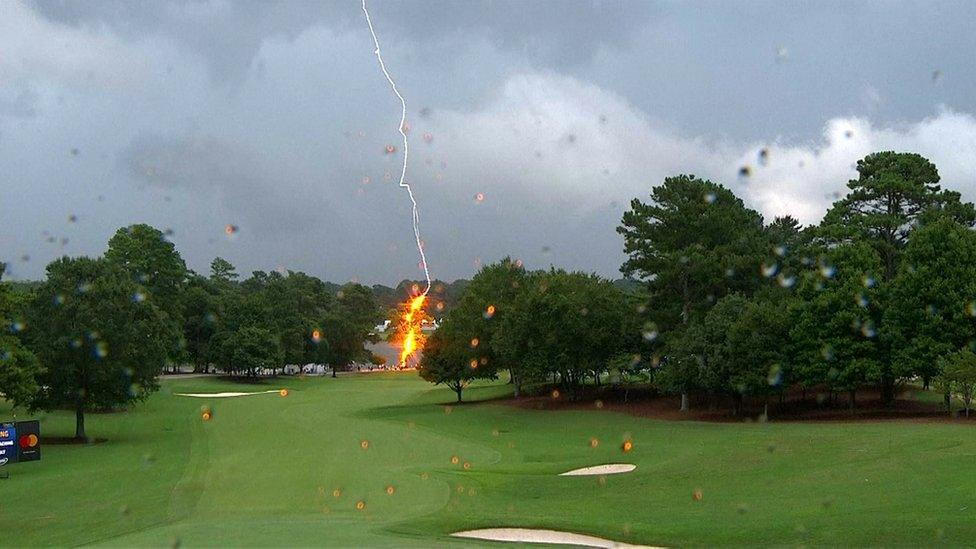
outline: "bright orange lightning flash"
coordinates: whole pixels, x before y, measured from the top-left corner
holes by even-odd
[[[406,330],[400,353],[400,368],[406,367],[407,361],[418,348],[418,335],[420,333],[423,315],[416,314],[421,311],[426,300],[426,294],[421,294],[412,298],[409,303],[409,307],[402,320]]]

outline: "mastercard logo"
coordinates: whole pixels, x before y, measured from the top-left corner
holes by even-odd
[[[38,436],[34,434],[30,434],[19,437],[19,442],[18,440],[20,448],[25,449],[32,448],[36,447],[39,441]]]

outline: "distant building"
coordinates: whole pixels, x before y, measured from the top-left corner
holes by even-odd
[[[373,332],[376,333],[384,333],[389,327],[391,323],[391,321],[390,320],[386,320],[381,324],[379,324],[375,326]]]

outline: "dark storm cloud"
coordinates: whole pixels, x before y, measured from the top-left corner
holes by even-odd
[[[976,97],[976,72],[970,59],[976,40],[968,28],[976,6],[964,3],[833,3],[829,4],[547,1],[421,2],[375,0],[369,3],[386,61],[407,101],[411,143],[410,180],[420,205],[421,228],[435,277],[470,276],[480,264],[509,254],[536,268],[551,264],[615,275],[623,252],[614,228],[626,204],[668,175],[691,172],[724,181],[767,217],[789,212],[813,223],[851,174],[851,163],[870,151],[889,148],[919,151],[936,161],[947,185],[976,198]],[[399,105],[379,70],[358,1],[338,2],[104,2],[0,2],[0,260],[14,258],[16,276],[39,277],[46,262],[62,253],[100,254],[108,237],[121,225],[141,221],[174,230],[174,240],[192,267],[203,272],[215,254],[232,260],[242,272],[288,267],[333,279],[390,283],[419,275],[407,196],[394,180],[403,154],[398,135]],[[753,166],[748,182],[736,175],[745,164]],[[241,228],[231,239],[222,230],[229,223]]]
[[[652,4],[647,2],[568,2],[561,0],[494,0],[486,2],[458,2],[450,0],[375,0],[369,3],[390,40],[409,40],[417,43],[436,42],[449,37],[471,40],[483,39],[501,49],[515,52],[541,64],[559,67],[589,63],[600,46],[626,47],[653,12]],[[168,37],[207,59],[209,66],[219,78],[239,78],[246,70],[265,39],[278,36],[292,39],[303,30],[316,25],[325,25],[346,29],[362,26],[360,3],[355,0],[342,2],[249,0],[237,2],[212,1],[146,2],[107,0],[96,2],[76,2],[68,0],[33,0],[30,4],[51,21],[76,26],[104,25],[132,39],[152,32]]]

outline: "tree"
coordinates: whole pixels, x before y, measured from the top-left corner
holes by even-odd
[[[921,376],[927,389],[930,380],[936,375],[938,358],[968,344],[976,332],[976,233],[946,216],[926,224],[915,231],[904,251],[898,274],[891,284],[889,304],[885,311],[882,333],[890,345],[894,370],[905,376]]]
[[[168,316],[169,324],[168,357],[175,362],[184,358],[181,348],[182,314],[180,297],[187,275],[186,265],[172,242],[167,239],[162,231],[145,224],[137,224],[119,229],[109,241],[105,256],[106,260],[128,273],[136,284],[141,287],[140,293],[145,299],[153,301],[158,308]]]
[[[23,346],[19,339],[7,332],[13,325],[10,319],[13,307],[9,290],[6,283],[0,281],[0,396],[18,406],[28,406],[36,394],[39,388],[36,378],[42,373],[35,356]],[[0,278],[1,280],[6,266],[0,262]]]
[[[278,337],[283,353],[284,364],[298,364],[308,362],[315,351],[311,337],[313,331],[322,317],[336,308],[336,300],[328,286],[319,279],[300,272],[289,272],[286,277],[276,272],[269,273],[258,290],[252,294],[263,311],[263,319],[258,319],[254,324],[268,329]]]
[[[254,377],[264,370],[277,368],[281,364],[282,352],[278,338],[269,330],[253,326],[246,326],[228,335],[221,343],[221,358],[220,365],[225,371]]]
[[[210,268],[210,280],[218,284],[229,285],[236,283],[239,277],[234,266],[228,261],[217,256],[211,263]]]
[[[857,163],[859,178],[848,183],[849,193],[828,210],[817,232],[820,240],[829,246],[859,241],[867,244],[873,248],[881,260],[883,268],[877,281],[882,290],[877,307],[882,311],[886,310],[885,288],[896,276],[903,253],[913,232],[926,222],[943,217],[948,217],[967,227],[972,227],[976,221],[976,210],[971,203],[962,203],[958,192],[942,190],[938,184],[940,179],[936,167],[922,156],[912,153],[897,153],[889,151],[868,155]],[[880,361],[883,372],[881,377],[882,399],[887,405],[893,401],[897,376],[893,370],[900,367],[891,363],[896,351],[890,348],[891,339],[885,336],[879,343],[876,359]]]
[[[648,284],[658,323],[665,329],[686,323],[693,317],[704,313],[720,297],[729,291],[754,289],[758,283],[759,262],[764,244],[761,215],[743,206],[743,202],[723,186],[692,176],[667,177],[663,185],[652,188],[650,204],[635,198],[631,203],[631,210],[624,213],[622,224],[617,230],[624,238],[624,251],[629,257],[620,270],[627,275],[634,275]]]
[[[682,395],[680,408],[683,413],[690,410],[690,394],[702,389],[702,370],[707,367],[707,345],[703,324],[699,321],[695,321],[670,332],[665,335],[665,357],[654,377],[656,384],[665,391]]]
[[[794,321],[790,334],[793,378],[806,388],[825,383],[831,390],[840,389],[849,391],[853,403],[856,390],[868,380],[879,381],[894,379],[895,372],[886,368],[879,351],[878,335],[881,313],[878,303],[881,299],[877,281],[883,269],[882,263],[874,249],[864,243],[849,243],[829,249],[818,259],[818,268],[805,272],[797,289],[798,301],[791,311]]]
[[[575,394],[588,375],[596,380],[606,371],[610,360],[622,352],[634,352],[640,333],[624,333],[624,327],[632,325],[628,322],[631,309],[625,296],[609,281],[593,275],[553,270],[547,273],[538,273],[526,278],[523,288],[515,300],[511,313],[504,318],[498,330],[495,349],[507,364],[517,359],[523,363],[520,369],[527,379],[544,379],[554,374],[571,395]],[[480,347],[480,343],[472,339],[471,345]]]
[[[365,342],[377,340],[372,333],[372,329],[381,317],[379,308],[371,290],[364,286],[354,283],[347,283],[336,292],[337,304],[334,310],[325,315],[320,323],[325,343],[320,348],[318,357],[324,357],[323,362],[330,364],[334,378],[338,369],[347,367],[352,361],[360,359],[373,361],[374,355],[365,348]]]
[[[785,301],[765,297],[755,296],[743,306],[729,327],[722,350],[723,360],[728,363],[731,374],[730,382],[736,393],[764,397],[764,418],[769,416],[768,402],[770,394],[784,390],[789,381],[789,368],[788,355],[785,351],[789,339],[790,321]],[[713,311],[719,308],[718,303]]]
[[[332,377],[336,377],[337,369],[344,369],[352,362],[358,358],[364,358],[368,357],[363,345],[366,339],[366,333],[361,326],[340,311],[334,311],[324,317],[320,324],[325,345],[321,349],[323,353],[320,357],[324,356],[323,362],[329,363],[332,370]]]
[[[951,393],[958,392],[963,399],[966,415],[969,416],[974,390],[976,390],[976,354],[970,348],[964,348],[940,359],[942,385],[946,388],[947,404],[951,402]],[[951,415],[951,404],[949,410]]]
[[[201,372],[206,372],[212,357],[211,348],[211,341],[218,328],[219,312],[219,289],[208,279],[195,275],[187,281],[187,286],[180,296],[181,306],[183,313],[183,337],[186,353],[190,363],[194,365],[194,371]]]
[[[471,345],[467,332],[448,317],[427,341],[423,355],[418,365],[419,375],[428,382],[448,385],[456,394],[458,404],[462,401],[462,390],[474,379],[493,379],[497,377],[496,370],[490,362],[481,360],[483,350]]]
[[[764,234],[769,244],[769,251],[763,263],[762,273],[767,277],[776,281],[776,286],[788,291],[792,290],[801,273],[805,268],[805,260],[808,256],[812,231],[808,229],[803,229],[795,218],[788,216],[781,216],[776,218],[764,228]]]
[[[338,308],[353,324],[357,326],[362,334],[362,342],[366,341],[375,326],[382,318],[382,312],[371,290],[367,287],[357,283],[350,282],[340,287],[336,294],[336,303]]]
[[[759,285],[762,259],[768,248],[768,239],[763,236],[763,218],[723,186],[692,176],[667,177],[663,184],[652,189],[650,204],[635,198],[617,230],[624,238],[624,251],[629,257],[620,269],[626,276],[633,276],[646,283],[651,306],[647,308],[650,321],[654,322],[659,330],[666,332],[702,316],[719,298],[735,290],[749,294]],[[682,410],[687,409],[687,394],[682,394]]]
[[[105,259],[61,258],[47,267],[47,280],[41,287],[31,307],[26,336],[30,346],[46,370],[37,378],[41,389],[30,407],[48,410],[65,407],[73,408],[76,413],[76,438],[86,439],[84,417],[85,411],[115,407],[142,400],[158,388],[156,378],[163,370],[171,336],[169,320],[154,302],[140,298],[142,289],[116,264]]]
[[[119,229],[109,241],[104,258],[129,273],[137,284],[143,287],[149,292],[149,297],[157,300],[157,306],[175,318],[179,318],[177,297],[183,287],[187,273],[186,265],[173,244],[167,239],[162,231],[145,224],[137,224]]]
[[[976,221],[976,211],[971,203],[962,203],[958,192],[945,191],[938,185],[940,178],[936,167],[919,154],[885,151],[871,154],[857,162],[858,179],[848,182],[849,194],[831,207],[821,225],[821,235],[829,242],[847,242],[857,239],[868,243],[875,249],[882,261],[884,282],[890,280],[896,275],[899,256],[908,241],[909,236],[926,214],[935,211],[944,213],[967,227],[972,227]]]
[[[520,360],[518,356],[510,356],[499,353],[495,348],[494,342],[506,316],[512,311],[517,296],[525,282],[526,272],[521,263],[507,257],[497,262],[483,267],[466,286],[465,290],[453,309],[447,315],[455,325],[462,325],[469,338],[478,340],[482,359],[490,362],[496,370],[507,369],[514,386],[514,395],[519,398],[522,384],[519,372]]]
[[[34,354],[25,348],[17,338],[3,333],[0,337],[0,396],[18,406],[29,406],[39,390],[37,377],[43,373]]]

